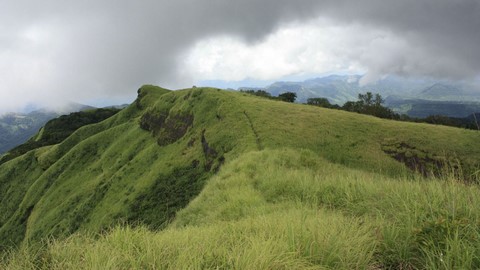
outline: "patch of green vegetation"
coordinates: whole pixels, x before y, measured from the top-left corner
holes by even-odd
[[[154,184],[146,190],[142,192],[131,202],[129,211],[128,221],[133,224],[139,223],[148,225],[149,229],[161,229],[168,225],[178,211],[185,207],[195,196],[199,194],[207,178],[211,175],[201,167],[198,160],[194,160],[189,167],[175,169],[170,175],[159,175]]]

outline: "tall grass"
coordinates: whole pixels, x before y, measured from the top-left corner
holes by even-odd
[[[480,222],[479,190],[477,186],[465,185],[448,177],[444,179],[392,179],[379,174],[354,170],[326,162],[309,151],[294,152],[290,150],[253,153],[236,162],[211,182],[197,199],[192,202],[188,208],[179,213],[175,222],[177,226],[208,224],[217,220],[228,220],[232,217],[251,216],[258,212],[278,211],[277,205],[292,202],[303,203],[316,208],[325,208],[340,212],[348,216],[360,218],[374,228],[378,243],[376,250],[376,257],[379,263],[386,267],[425,267],[434,261],[438,263],[446,260],[437,254],[451,253],[454,249],[463,256],[451,256],[450,264],[457,267],[467,265],[479,267],[480,249],[478,251]],[[257,203],[249,205],[244,195],[248,193],[252,194],[249,201]],[[254,211],[244,211],[252,207]]]
[[[0,268],[13,269],[27,269],[35,267],[48,269],[308,269],[480,269],[480,189],[476,186],[466,185],[447,177],[443,179],[396,179],[380,174],[352,169],[333,164],[306,150],[281,149],[250,152],[225,165],[217,176],[211,179],[199,196],[178,214],[174,222],[165,230],[156,233],[143,228],[116,227],[104,235],[76,234],[64,240],[54,240],[38,251],[26,247],[6,258]]]
[[[272,214],[243,219],[236,222],[221,222],[212,226],[170,229],[157,233],[151,232],[143,228],[132,229],[127,227],[115,228],[112,232],[97,239],[78,234],[63,241],[50,243],[47,254],[42,254],[42,268],[51,269],[227,269],[316,269],[320,266],[327,269],[365,269],[372,259],[375,244],[367,227],[359,224],[358,220],[345,217],[340,214],[322,210],[317,211],[307,208],[289,210],[279,214]],[[12,269],[28,266],[29,257],[19,253],[10,266]]]

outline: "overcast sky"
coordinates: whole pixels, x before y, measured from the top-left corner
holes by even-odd
[[[407,76],[428,76],[441,79],[468,80],[479,77],[480,71],[480,1],[476,0],[294,0],[143,0],[68,1],[54,0],[35,1],[15,0],[0,0],[0,112],[17,109],[31,103],[58,104],[67,101],[93,102],[99,100],[118,102],[134,97],[136,89],[142,84],[151,83],[175,89],[185,87],[207,80],[237,81],[244,80],[274,80],[286,77],[333,73],[366,74],[364,82],[373,81],[387,74]]]

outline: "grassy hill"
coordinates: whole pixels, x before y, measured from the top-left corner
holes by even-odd
[[[133,104],[103,122],[82,127],[59,144],[37,148],[0,165],[0,243],[5,255],[0,268],[22,269],[29,268],[61,269],[100,268],[104,269],[155,268],[183,269],[192,268],[293,269],[352,269],[480,267],[478,189],[474,182],[478,180],[480,150],[477,146],[479,132],[439,126],[391,121],[347,112],[269,100],[241,93],[202,88],[172,91],[152,86],[143,86]]]

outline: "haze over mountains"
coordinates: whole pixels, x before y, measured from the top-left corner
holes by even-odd
[[[40,109],[28,112],[28,113],[13,112],[0,115],[0,155],[16,146],[25,142],[36,133],[38,132],[41,127],[50,120],[63,114],[67,114],[71,112],[93,109],[95,107],[76,103],[69,103],[53,109]]]

